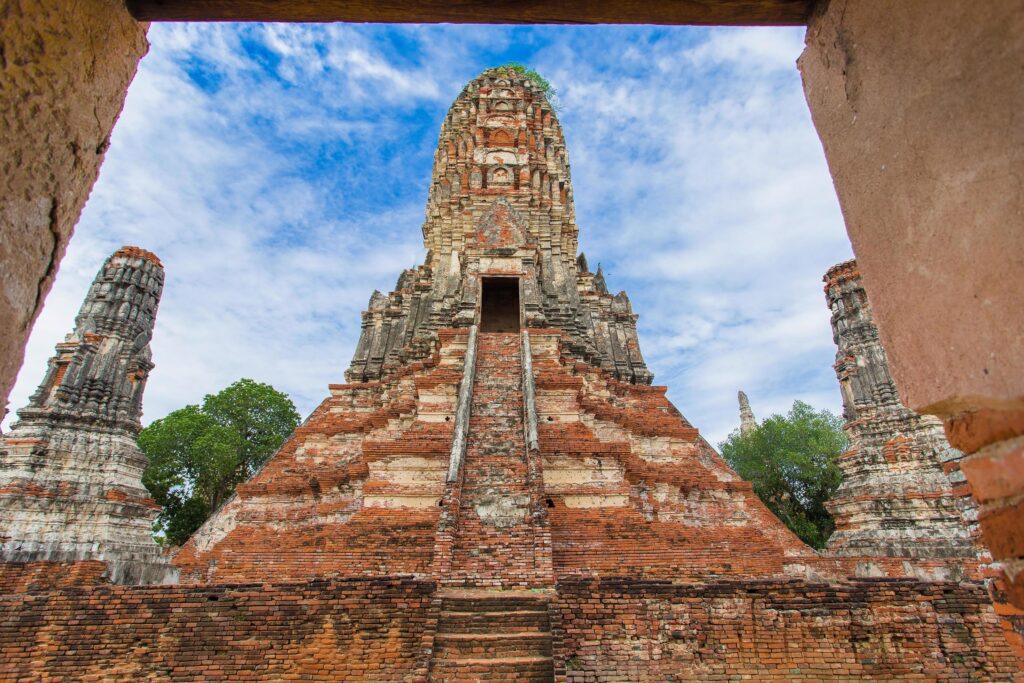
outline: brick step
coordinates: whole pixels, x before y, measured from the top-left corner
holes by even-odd
[[[467,449],[467,453],[477,457],[482,463],[499,464],[525,465],[524,443],[514,440],[508,440],[508,435],[501,432],[490,434],[478,431],[475,436],[481,441]]]
[[[496,434],[505,434],[505,439],[510,442],[516,440],[515,436],[506,432],[509,427],[517,424],[521,424],[522,418],[518,411],[503,415],[494,415],[471,417],[469,424],[471,428],[476,427],[478,433],[485,431],[490,431]],[[473,408],[480,409],[479,405]]]
[[[549,598],[546,593],[529,590],[496,590],[484,589],[478,590],[466,589],[460,590],[444,589],[438,593],[442,601],[442,611],[467,612],[486,614],[502,612],[546,612]]]
[[[510,462],[507,458],[498,461],[478,455],[473,464],[474,470],[472,479],[475,481],[467,482],[468,486],[463,491],[474,490],[482,486],[488,487],[488,482],[482,481],[483,477],[492,476],[516,476],[520,477],[511,481],[504,481],[502,488],[506,486],[513,487],[517,485],[523,486],[527,469],[526,464],[522,462]]]
[[[549,632],[549,617],[546,610],[528,610],[514,609],[482,612],[471,611],[442,610],[438,629],[439,633],[458,633],[462,634],[483,633],[504,633]]]
[[[548,683],[554,680],[552,657],[533,656],[535,657],[514,657],[498,659],[475,659],[471,658],[461,659],[435,660],[430,680],[436,682],[451,683],[474,682],[517,681],[531,683]]]
[[[459,659],[500,659],[520,657],[551,657],[551,637],[549,632],[508,632],[506,633],[438,633],[435,639],[435,649],[434,656],[436,660]]]

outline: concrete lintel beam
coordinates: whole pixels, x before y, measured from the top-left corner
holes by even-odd
[[[565,0],[555,3],[537,0],[128,0],[128,7],[139,21],[265,21],[300,22],[438,23],[525,24],[594,24],[773,25],[804,25],[814,0]]]

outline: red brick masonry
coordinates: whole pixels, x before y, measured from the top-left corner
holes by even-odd
[[[854,680],[1011,681],[1016,665],[982,589],[974,586],[886,579],[858,581],[840,586],[780,580],[678,585],[655,581],[582,579],[561,581],[549,604],[555,681],[688,681],[692,680],[823,681]],[[395,578],[316,581],[300,584],[133,587],[103,585],[0,596],[0,679],[7,681],[130,680],[173,681],[426,681],[441,602],[433,582]]]
[[[399,579],[355,579],[298,584],[134,587],[102,585],[31,594],[0,595],[0,681],[242,681],[392,681],[425,680],[438,611],[433,604],[433,583]]]
[[[758,581],[728,581],[704,585],[674,585],[662,582],[606,579],[561,581],[552,604],[552,631],[557,681],[822,681],[1010,681],[1016,669],[1015,659],[999,630],[985,591],[978,586],[885,579],[863,580],[840,586],[780,580]]]

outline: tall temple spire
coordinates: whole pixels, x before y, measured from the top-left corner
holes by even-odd
[[[569,162],[561,126],[541,86],[515,70],[499,68],[486,71],[463,89],[442,123],[422,232],[427,253],[425,264],[404,274],[393,292],[364,313],[361,337],[347,376],[350,381],[378,380],[384,372],[432,353],[438,328],[467,326],[477,321],[482,277],[493,274],[519,278],[523,326],[533,328],[558,327],[569,335],[571,352],[584,361],[612,372],[618,380],[649,385],[653,378],[640,353],[635,316],[626,293],[610,296],[601,273],[586,272],[586,259],[577,257],[577,235]]]
[[[750,406],[748,398],[744,391],[740,390],[738,394],[740,421],[740,434],[745,435],[753,431],[758,427],[753,413]]]
[[[834,340],[837,346],[835,370],[841,386],[846,431],[850,439],[850,448],[839,460],[845,478],[827,507],[836,519],[836,529],[829,542],[829,550],[837,554],[940,558],[974,558],[978,554],[962,510],[972,504],[966,497],[955,494],[947,470],[962,483],[964,479],[956,464],[963,455],[948,445],[941,422],[935,417],[915,413],[901,404],[856,262],[850,260],[832,267],[824,277],[826,298],[830,309]]]
[[[144,386],[153,366],[149,344],[164,280],[163,266],[154,254],[135,247],[123,247],[107,259],[93,282],[75,320],[74,330],[57,346],[43,380],[27,406],[17,412],[20,418],[0,441],[0,530],[0,559],[7,561],[52,561],[105,560],[109,577],[116,582],[158,582],[173,574],[149,533],[159,508],[141,485],[141,475],[147,460],[136,444]]]

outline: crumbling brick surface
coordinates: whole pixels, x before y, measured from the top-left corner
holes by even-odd
[[[126,680],[179,681],[405,681],[425,679],[431,633],[438,618],[432,602],[433,583],[402,579],[351,580],[299,584],[135,587],[99,586],[50,592],[0,595],[0,679],[7,681],[122,681]]]
[[[591,365],[580,363],[565,349],[568,340],[556,330],[530,330],[536,378],[540,444],[556,575],[619,576],[672,579],[679,581],[708,581],[716,578],[804,576],[821,573],[838,578],[845,574],[839,563],[823,559],[792,534],[756,497],[750,484],[737,477],[665,396],[665,388],[623,383]]]
[[[454,413],[454,402],[467,335],[465,331],[446,330],[439,333],[440,347],[431,357],[391,373],[384,382],[331,386],[332,393],[297,430],[260,472],[238,488],[236,495],[194,535],[174,559],[186,582],[299,581],[335,576],[385,576],[399,573],[429,578],[433,559],[433,546],[454,424],[444,418]]]
[[[95,560],[60,562],[43,561],[33,562],[0,562],[0,594],[35,592],[54,590],[83,585],[94,585],[107,583],[108,575],[107,563]]]
[[[552,604],[554,637],[561,644],[554,657],[558,681],[814,681],[917,680],[940,681],[1008,681],[1017,670],[1015,658],[999,632],[984,589],[966,584],[873,580],[840,586],[789,581],[724,582],[700,586],[616,579],[601,580],[562,580]]]
[[[136,587],[106,585],[0,594],[0,680],[308,681],[549,680],[566,681],[850,681],[854,680],[1009,681],[1014,675],[1015,660],[999,630],[983,589],[973,585],[892,580],[866,580],[840,586],[774,579],[687,584],[619,578],[562,580],[554,591],[437,591],[434,582],[395,578],[323,580],[300,584],[237,584]]]

